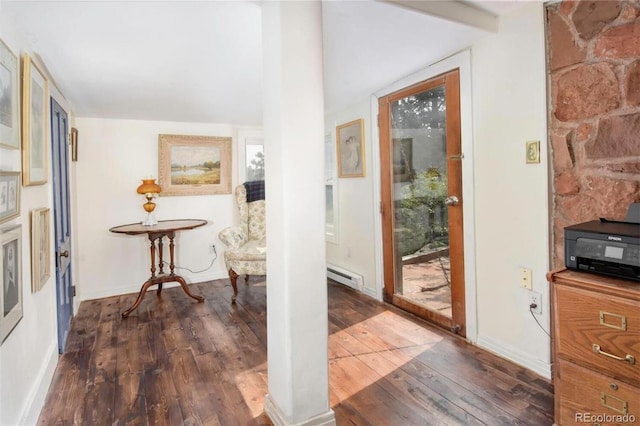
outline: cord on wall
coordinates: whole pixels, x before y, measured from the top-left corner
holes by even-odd
[[[196,271],[194,271],[186,267],[174,266],[176,270],[177,269],[186,270],[190,272],[195,274],[204,272],[208,270],[212,267],[214,263],[217,258],[217,253],[216,249],[215,244],[212,244],[213,253],[213,257],[209,265],[209,266],[204,269]],[[163,265],[168,266],[167,262],[163,260]]]
[[[549,333],[549,332],[546,331],[540,323],[534,314],[533,311],[537,306],[536,304],[532,303],[531,305],[530,303],[529,309],[532,316],[538,325],[542,330],[542,331],[550,337],[551,337]]]

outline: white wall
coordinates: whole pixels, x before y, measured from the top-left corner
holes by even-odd
[[[44,207],[52,208],[52,199],[51,172],[47,184],[27,187],[21,187],[20,216],[0,225],[0,231],[18,225],[22,226],[22,283],[23,317],[0,347],[0,425],[32,424],[36,422],[57,362],[57,343],[55,273],[54,257],[52,255],[50,267],[52,274],[39,293],[31,293],[30,216],[31,210]],[[23,53],[32,54],[32,48],[28,41],[2,12],[2,4],[0,1],[0,37],[19,59]],[[21,171],[21,151],[0,148],[0,171]],[[63,107],[68,110],[68,106],[60,94],[53,88],[52,93]],[[50,244],[53,251],[53,237]]]
[[[542,315],[537,317],[548,332],[550,328],[548,288],[545,275],[549,268],[548,213],[548,191],[546,139],[546,88],[543,3],[529,3],[507,15],[501,16],[499,33],[486,38],[472,47],[472,67],[475,174],[478,325],[478,344],[530,368],[550,378],[550,339],[536,324],[528,309],[528,293],[518,285],[519,267],[531,268],[533,272],[533,288],[542,294]],[[530,140],[540,140],[542,150],[540,164],[525,164],[525,143]]]
[[[142,284],[150,276],[149,243],[146,236],[129,236],[110,233],[110,227],[141,221],[146,213],[141,209],[145,199],[135,191],[144,176],[158,177],[158,134],[172,134],[235,137],[235,129],[230,125],[85,118],[76,118],[79,135],[79,158],[75,168],[78,206],[77,219],[74,229],[78,242],[76,257],[78,275],[76,279],[80,301],[139,291]],[[218,257],[210,270],[196,274],[183,270],[175,271],[191,283],[227,277],[223,259],[224,245],[217,239],[218,231],[237,222],[237,210],[232,194],[192,196],[162,196],[157,198],[155,214],[158,220],[189,218],[209,220],[207,226],[176,233],[176,265],[198,271],[206,268],[211,263],[210,243],[216,243]],[[234,154],[232,188],[237,184],[237,162]],[[165,244],[165,260],[169,259]]]
[[[379,220],[379,209],[374,206],[374,179],[373,172],[374,150],[371,144],[378,144],[371,137],[371,128],[372,124],[370,103],[369,99],[364,99],[360,103],[340,112],[325,116],[325,132],[331,132],[334,142],[336,137],[336,126],[361,118],[364,119],[364,138],[366,169],[364,177],[352,178],[337,178],[338,204],[338,225],[337,242],[327,242],[327,263],[332,264],[362,275],[364,279],[364,292],[374,297],[378,297],[377,292],[379,281],[376,271],[376,240],[374,230],[374,220]]]

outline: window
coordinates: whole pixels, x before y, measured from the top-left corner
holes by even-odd
[[[326,206],[325,229],[327,241],[337,243],[338,215],[337,181],[336,148],[332,133],[330,132],[325,134],[325,190]]]
[[[261,130],[240,129],[238,132],[238,142],[237,146],[238,156],[238,178],[240,183],[253,180],[261,180],[265,178],[264,145],[263,135]]]

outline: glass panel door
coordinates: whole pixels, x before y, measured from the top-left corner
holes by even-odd
[[[384,276],[384,294],[385,300],[464,336],[465,316],[463,228],[462,207],[462,166],[460,119],[459,72],[455,70],[380,98],[379,105]]]

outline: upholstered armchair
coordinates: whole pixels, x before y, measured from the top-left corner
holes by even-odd
[[[232,303],[235,303],[238,294],[237,285],[237,279],[239,275],[245,275],[245,283],[248,283],[249,275],[266,275],[266,232],[265,209],[264,181],[251,181],[237,186],[234,192],[237,205],[239,209],[240,225],[226,228],[219,233],[219,238],[227,247],[224,256],[225,263],[233,289]]]

